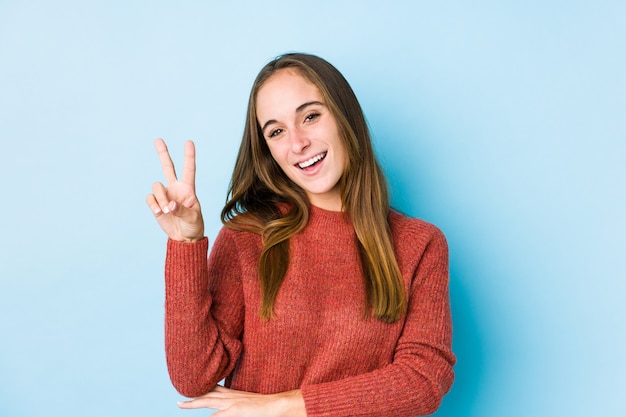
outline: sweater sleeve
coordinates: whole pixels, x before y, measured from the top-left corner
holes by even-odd
[[[451,350],[452,330],[448,284],[448,247],[444,236],[437,228],[433,232],[414,273],[410,289],[408,310],[402,333],[397,343],[391,364],[371,372],[325,383],[303,386],[302,392],[308,417],[374,416],[381,417],[393,417],[427,415],[436,411],[443,397],[451,387],[454,377],[452,368],[456,360]]]
[[[171,381],[178,392],[187,397],[195,397],[205,394],[232,371],[241,352],[240,334],[243,323],[243,306],[240,276],[233,242],[225,237],[222,231],[215,241],[210,257],[207,262],[208,238],[194,243],[186,243],[169,240],[167,250],[165,269],[165,341],[167,364]],[[219,299],[213,295],[211,290],[217,280],[221,281]]]

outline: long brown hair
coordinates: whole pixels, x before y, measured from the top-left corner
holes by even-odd
[[[388,221],[389,201],[385,177],[375,158],[368,127],[360,105],[352,89],[341,73],[328,62],[314,55],[298,53],[290,53],[278,57],[267,64],[259,73],[251,90],[243,136],[228,192],[228,199],[221,213],[223,224],[233,229],[250,231],[261,234],[263,243],[258,269],[262,294],[261,316],[267,320],[272,316],[274,302],[285,276],[289,261],[289,239],[305,227],[309,219],[309,202],[304,190],[288,178],[271,156],[256,116],[256,98],[260,89],[268,79],[278,71],[287,68],[294,69],[319,89],[325,104],[335,118],[348,155],[345,169],[340,182],[343,209],[352,221],[357,238],[366,287],[367,302],[373,316],[384,322],[395,322],[406,312],[407,304],[403,280],[395,255]]]

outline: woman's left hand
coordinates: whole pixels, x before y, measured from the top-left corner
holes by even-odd
[[[300,390],[296,390],[273,394],[266,395],[235,390],[223,387],[218,385],[208,393],[192,400],[179,403],[179,408],[186,409],[208,408],[218,410],[213,416],[218,417],[276,417],[285,416],[294,417],[299,416],[306,417],[306,413],[302,396]]]

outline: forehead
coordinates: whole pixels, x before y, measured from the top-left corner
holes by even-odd
[[[301,104],[311,101],[318,101],[322,102],[322,95],[318,87],[301,74],[299,71],[291,68],[288,68],[279,70],[271,76],[265,82],[260,88],[256,97],[256,103],[257,117],[260,121],[265,117],[274,118],[273,113],[279,113],[294,112]]]

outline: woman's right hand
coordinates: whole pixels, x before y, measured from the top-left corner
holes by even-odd
[[[147,196],[146,201],[164,232],[173,240],[190,242],[199,240],[204,237],[204,225],[200,205],[195,192],[195,147],[193,141],[186,141],[184,151],[184,159],[182,181],[178,180],[172,161],[165,142],[161,139],[156,139],[155,145],[167,183],[167,187],[158,182],[153,184],[152,193]]]

